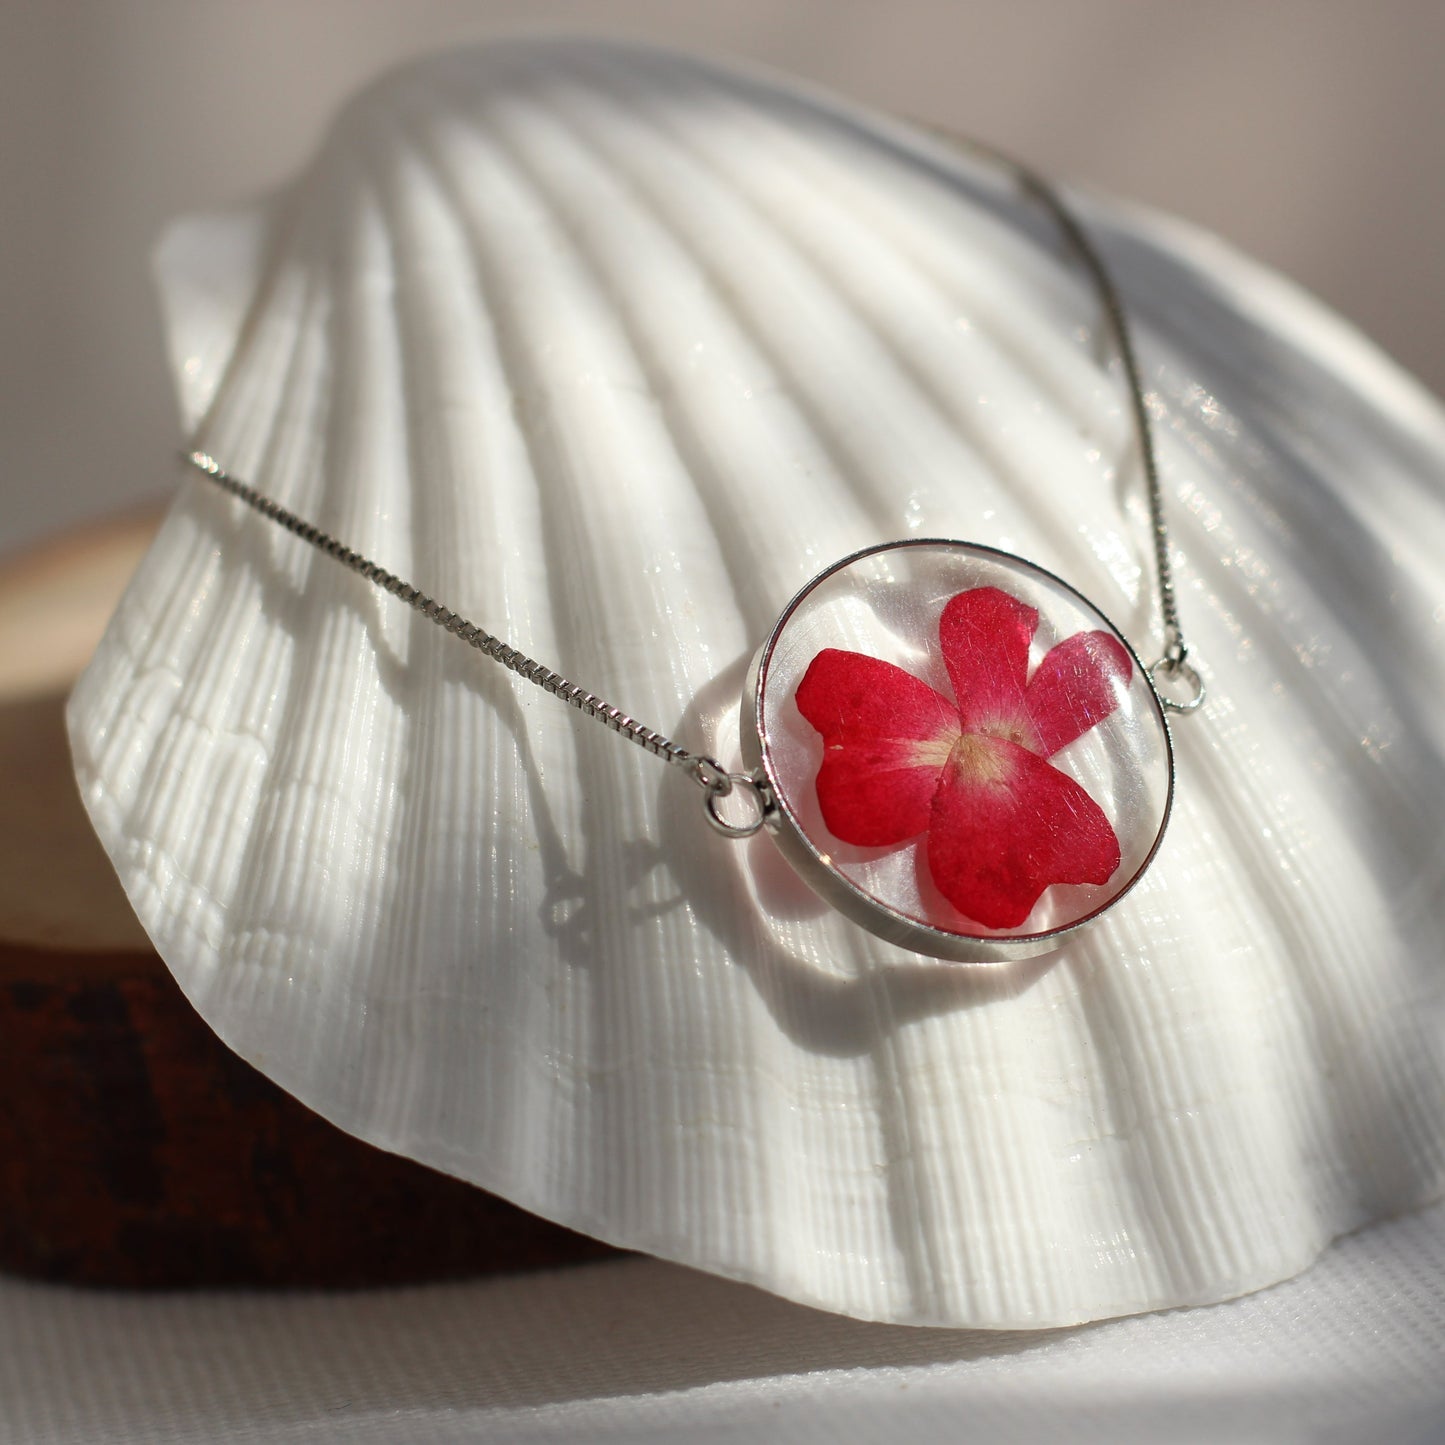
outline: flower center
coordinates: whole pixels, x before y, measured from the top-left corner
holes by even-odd
[[[1008,751],[995,745],[995,735],[979,733],[964,733],[959,736],[950,753],[948,763],[967,785],[977,787],[994,786],[1008,782],[1014,771]]]
[[[943,728],[932,738],[913,741],[909,746],[909,766],[940,770],[949,764],[953,752],[962,737],[961,729],[955,725]]]

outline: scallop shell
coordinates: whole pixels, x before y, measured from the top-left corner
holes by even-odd
[[[1434,403],[1341,322],[1218,243],[1158,217],[1079,199],[1128,299],[1158,430],[1185,617],[1211,692],[1206,710],[1177,726],[1177,812],[1155,867],[1109,918],[1055,954],[1015,967],[953,967],[899,952],[823,909],[760,839],[737,846],[709,832],[687,779],[497,667],[197,478],[187,481],[71,703],[69,724],[84,798],[142,922],[198,1009],[234,1049],[342,1127],[594,1235],[864,1318],[951,1325],[1037,1327],[1238,1295],[1298,1272],[1336,1235],[1442,1192],[1441,978],[1445,420]],[[832,559],[892,537],[952,535],[1023,553],[1082,588],[1147,652],[1158,645],[1147,520],[1121,382],[1099,334],[1097,299],[1028,201],[947,143],[784,82],[636,47],[552,40],[461,52],[397,72],[349,106],[302,180],[267,212],[183,223],[159,255],[184,414],[227,468],[461,612],[694,748],[733,752],[745,664],[787,598]]]

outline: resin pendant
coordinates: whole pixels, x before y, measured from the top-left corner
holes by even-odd
[[[816,892],[856,922],[897,945],[949,960],[989,961],[1044,953],[1117,902],[1141,876],[1159,847],[1172,803],[1174,767],[1165,711],[1147,673],[1119,631],[1087,599],[1049,572],[1006,552],[958,541],[919,540],[884,544],[847,557],[815,578],[789,604],[751,666],[744,700],[742,738],[745,763],[766,781],[769,826],[787,857]]]

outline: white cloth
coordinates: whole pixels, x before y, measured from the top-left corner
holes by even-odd
[[[388,1442],[765,1442],[769,1445],[1002,1441],[1281,1445],[1438,1445],[1445,1440],[1445,1206],[1349,1237],[1303,1277],[1236,1302],[1038,1334],[927,1330],[869,1325],[826,1315],[677,1267],[642,1258],[483,1282],[347,1294],[210,1293],[154,1296],[84,1291],[0,1279],[0,1441],[44,1445],[174,1442]]]

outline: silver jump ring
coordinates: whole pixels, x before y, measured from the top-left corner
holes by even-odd
[[[699,769],[699,779],[706,789],[705,812],[708,821],[715,830],[728,838],[737,839],[751,837],[763,828],[773,805],[770,789],[764,780],[754,774],[722,772],[714,762],[705,772]],[[733,822],[723,816],[718,805],[720,799],[734,794],[747,795],[750,814],[743,822]]]
[[[1206,686],[1197,669],[1182,657],[1165,654],[1149,668],[1149,677],[1161,704],[1166,711],[1177,714],[1188,714],[1197,710],[1205,702]],[[1161,686],[1161,681],[1167,679],[1182,680],[1190,690],[1190,695],[1181,701],[1167,695]]]

